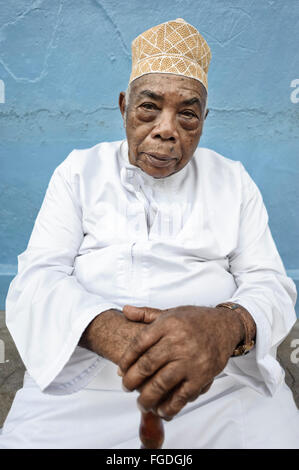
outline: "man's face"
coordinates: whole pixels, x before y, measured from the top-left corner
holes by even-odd
[[[151,74],[139,78],[132,82],[129,102],[125,110],[125,93],[120,94],[119,102],[122,115],[126,117],[125,121],[130,163],[140,168],[148,174],[156,178],[163,178],[179,171],[190,161],[199,142],[203,127],[206,98],[206,91],[199,81],[191,78],[168,74]]]

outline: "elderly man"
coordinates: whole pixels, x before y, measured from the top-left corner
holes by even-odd
[[[141,411],[160,416],[165,424],[165,448],[299,448],[298,412],[276,356],[277,347],[287,335],[295,321],[294,306],[296,295],[294,284],[287,276],[269,230],[267,213],[258,189],[240,162],[229,160],[208,149],[197,148],[207,113],[207,73],[211,56],[208,45],[196,29],[180,18],[157,26],[138,36],[132,44],[133,64],[128,91],[120,94],[119,103],[126,130],[127,141],[99,144],[88,150],[74,150],[53,174],[26,251],[19,258],[19,270],[10,287],[7,299],[7,324],[26,367],[23,388],[17,393],[0,438],[0,448],[139,448],[138,429]]]

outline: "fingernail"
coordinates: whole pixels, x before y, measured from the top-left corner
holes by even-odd
[[[142,413],[145,413],[149,410],[146,410],[137,400],[137,406]]]
[[[128,392],[132,392],[128,389],[122,384],[122,387],[123,391]]]
[[[164,412],[163,413],[161,409],[158,409],[157,412],[158,415],[166,421],[170,421],[174,418],[172,417],[167,416]]]
[[[162,418],[166,418],[166,416],[160,408],[157,409],[157,414]]]
[[[124,376],[124,373],[121,371],[120,367],[118,367],[117,372],[118,375],[122,377]]]

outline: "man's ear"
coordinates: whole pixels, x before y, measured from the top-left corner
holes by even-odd
[[[126,103],[125,102],[125,92],[120,92],[119,99],[119,108],[123,118],[124,118],[125,112]]]

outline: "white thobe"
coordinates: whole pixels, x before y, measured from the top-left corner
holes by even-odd
[[[83,331],[95,316],[110,308],[122,309],[125,304],[165,308],[183,305],[214,306],[221,302],[232,301],[243,305],[251,314],[257,325],[256,346],[248,355],[229,359],[227,366],[215,379],[210,390],[188,405],[170,422],[165,423],[165,448],[291,448],[299,446],[299,415],[291,393],[284,380],[284,372],[276,358],[277,347],[288,334],[296,319],[294,308],[296,291],[293,281],[287,276],[268,227],[268,216],[259,190],[240,162],[230,160],[208,149],[198,148],[190,162],[179,172],[163,179],[154,179],[129,162],[127,141],[98,144],[91,149],[74,150],[56,169],[51,179],[27,248],[18,258],[18,274],[10,285],[6,305],[6,322],[26,368],[23,388],[17,392],[0,437],[0,448],[139,448],[138,429],[140,414],[136,406],[137,392],[124,393],[114,364],[92,352],[77,346]]]

